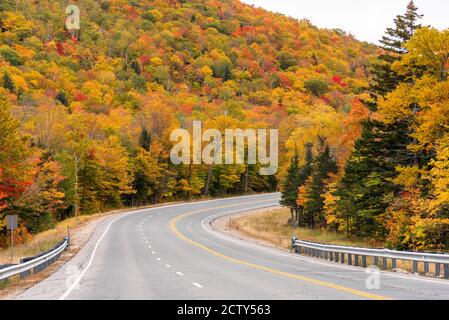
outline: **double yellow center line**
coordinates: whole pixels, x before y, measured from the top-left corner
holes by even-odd
[[[192,211],[174,218],[170,223],[171,230],[181,239],[215,256],[231,262],[267,272],[278,275],[325,287],[337,290],[338,291],[351,294],[368,299],[381,300],[390,300],[389,298],[350,288],[332,283],[311,278],[290,273],[245,261],[228,256],[214,250],[183,235],[177,228],[177,223],[182,220],[192,215],[207,212],[213,210],[229,208],[245,205],[255,204],[258,203],[271,201],[273,200],[260,200],[251,202],[229,205],[221,206],[213,208]]]

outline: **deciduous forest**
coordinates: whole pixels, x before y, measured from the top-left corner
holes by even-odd
[[[293,220],[301,227],[321,228],[347,233],[348,237],[376,239],[394,248],[440,250],[449,248],[449,82],[448,78],[449,32],[420,25],[421,14],[412,2],[385,33],[380,46],[359,41],[342,30],[319,29],[309,20],[298,20],[243,4],[236,0],[78,0],[2,0],[0,4],[0,246],[8,245],[5,215],[18,214],[20,224],[16,236],[17,242],[26,242],[35,234],[52,228],[56,222],[77,215],[86,215],[117,208],[204,197],[218,197],[256,192],[283,191],[282,204],[291,208]],[[171,132],[178,128],[191,130],[194,119],[202,121],[204,129],[249,128],[279,128],[279,169],[276,176],[259,176],[259,165],[175,165],[170,162]],[[66,30],[66,8],[70,3],[80,7],[80,30]]]

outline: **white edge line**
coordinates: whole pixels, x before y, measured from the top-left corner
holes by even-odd
[[[95,257],[96,252],[102,240],[109,230],[112,224],[118,220],[127,216],[150,211],[154,211],[169,208],[173,208],[182,206],[186,206],[197,205],[200,203],[211,203],[225,200],[234,199],[254,197],[258,198],[259,197],[273,196],[280,193],[271,193],[269,194],[253,195],[236,197],[232,197],[224,199],[218,199],[202,201],[186,203],[182,203],[156,207],[152,208],[147,208],[139,209],[135,211],[127,212],[112,220],[107,226],[105,230],[97,241],[92,252],[88,263],[81,273],[59,299],[60,300],[65,300],[70,293],[77,287],[85,273],[86,273],[92,264]]]

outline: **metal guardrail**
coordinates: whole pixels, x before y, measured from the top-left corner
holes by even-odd
[[[53,249],[46,253],[40,255],[27,261],[29,259],[24,259],[26,262],[23,262],[19,264],[0,269],[0,281],[3,281],[14,276],[20,275],[22,279],[32,273],[37,273],[45,269],[50,265],[59,259],[62,252],[68,247],[70,239],[66,238]]]
[[[443,277],[449,280],[449,254],[432,253],[416,252],[398,251],[387,249],[372,249],[364,248],[328,245],[298,240],[292,237],[292,247],[296,253],[309,255],[315,257],[337,262],[345,263],[345,259],[349,265],[367,267],[367,257],[373,257],[375,266],[379,267],[379,261],[381,261],[381,268],[384,270],[392,269],[396,269],[397,261],[408,261],[412,262],[412,269],[413,273],[418,274],[419,264],[423,264],[424,275],[429,275],[429,264],[435,264],[435,277],[445,276]],[[391,265],[387,264],[390,259]]]

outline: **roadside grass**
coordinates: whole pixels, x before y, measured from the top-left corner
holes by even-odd
[[[289,250],[291,246],[292,228],[289,222],[291,215],[289,210],[284,208],[276,208],[261,211],[253,214],[243,215],[232,219],[227,225],[231,224],[231,229],[235,230],[244,235],[267,242],[279,248]],[[372,248],[383,248],[383,243],[370,240],[364,240],[349,238],[344,234],[334,232],[326,230],[313,230],[305,228],[296,228],[292,231],[294,236],[301,240],[309,241],[326,244]],[[397,260],[396,272],[412,272],[413,268],[413,263],[409,261],[403,261]],[[436,268],[435,264],[429,264],[429,275],[436,275]],[[418,272],[424,275],[424,263],[418,263]],[[367,266],[374,265],[374,257],[367,257]],[[391,271],[391,260],[387,259],[387,269]],[[378,267],[382,269],[382,262],[380,258]],[[359,267],[363,264],[359,256]],[[347,263],[348,256],[345,254],[345,263]],[[439,274],[443,274],[442,268]]]
[[[301,240],[311,241],[321,243],[338,245],[367,247],[371,248],[382,245],[369,240],[352,239],[343,234],[325,230],[313,230],[305,228],[295,228],[294,231],[289,223],[291,216],[289,209],[281,208],[278,209],[269,209],[254,214],[242,216],[232,219],[232,228],[242,233],[252,237],[266,241],[276,246],[286,249],[290,248],[292,235]]]
[[[51,249],[64,239],[63,238],[67,236],[69,225],[71,230],[75,230],[88,222],[105,214],[94,214],[96,215],[83,216],[79,216],[76,218],[69,218],[58,223],[55,228],[35,235],[30,241],[23,244],[17,245],[14,248],[14,261],[11,261],[11,252],[9,248],[0,249],[0,264],[19,263],[22,258],[33,256]]]
[[[20,263],[20,259],[37,255],[53,248],[67,236],[69,226],[71,231],[74,231],[83,227],[87,223],[95,219],[103,216],[121,212],[131,211],[136,210],[161,206],[180,203],[181,202],[168,202],[160,204],[126,208],[113,210],[108,212],[99,213],[90,215],[80,215],[75,219],[74,217],[66,219],[57,223],[57,225],[53,229],[37,234],[28,242],[14,246],[14,260],[11,262],[11,252],[10,248],[0,248],[0,265],[5,264],[16,264]],[[195,202],[210,200],[214,197],[198,197],[200,198],[189,200]]]

